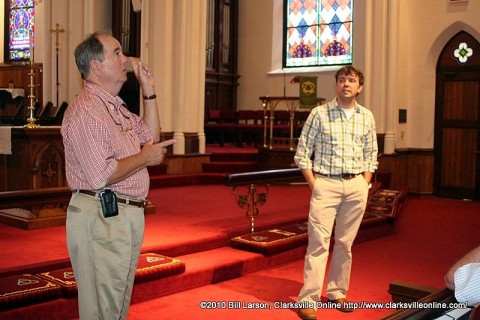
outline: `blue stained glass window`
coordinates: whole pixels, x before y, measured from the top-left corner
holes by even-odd
[[[4,60],[10,62],[16,61],[29,60],[33,54],[34,40],[34,13],[35,5],[34,0],[6,0],[6,6],[5,11],[7,19],[5,19],[5,30],[9,30],[7,36],[5,43],[7,44],[5,52]]]
[[[353,10],[353,0],[285,0],[285,16],[286,26],[284,34],[284,67],[304,67],[352,64],[352,58]]]

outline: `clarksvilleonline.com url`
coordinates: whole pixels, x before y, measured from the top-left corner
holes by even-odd
[[[423,303],[415,301],[416,302],[388,302],[384,303],[380,302],[368,302],[364,301],[358,302],[345,302],[343,305],[339,303],[329,301],[327,302],[286,302],[276,301],[272,303],[270,302],[258,302],[236,301],[201,301],[198,306],[202,309],[296,309],[305,308],[328,309],[336,309],[341,307],[355,309],[462,309],[468,307],[466,303],[447,303],[435,302]]]
[[[455,303],[433,302],[424,303],[416,301],[412,302],[389,302],[385,303],[360,301],[361,302],[350,302],[352,301],[344,303],[343,307],[355,309],[447,309],[468,308],[467,303]],[[316,302],[316,308],[318,309],[335,308],[342,307],[342,305],[334,302]]]

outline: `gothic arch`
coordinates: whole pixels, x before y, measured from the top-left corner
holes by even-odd
[[[448,197],[480,200],[480,42],[468,32],[461,30],[446,41],[436,60],[435,121],[434,151],[435,157],[435,172],[434,185],[435,195]]]
[[[447,43],[457,34],[462,31],[466,32],[476,39],[480,39],[480,32],[468,24],[460,21],[456,21],[442,31],[436,38],[432,44],[428,54],[429,60],[436,64],[442,51]]]

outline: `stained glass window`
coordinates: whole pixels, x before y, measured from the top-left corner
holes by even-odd
[[[285,18],[286,26],[284,34],[284,67],[306,67],[351,64],[352,60],[353,8],[353,0],[285,0]]]
[[[6,43],[4,60],[13,62],[14,61],[28,60],[33,57],[34,39],[34,11],[35,7],[34,0],[6,0],[5,2],[6,6],[5,11],[7,19],[5,19],[5,28],[8,32],[5,42]]]

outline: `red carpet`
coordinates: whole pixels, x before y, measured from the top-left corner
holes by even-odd
[[[447,199],[410,197],[395,224],[396,231],[394,235],[356,244],[353,249],[354,258],[351,287],[349,291],[348,298],[356,302],[388,303],[392,300],[387,291],[390,282],[400,279],[409,282],[437,288],[443,287],[443,276],[452,264],[464,254],[480,244],[478,239],[480,202],[469,202]],[[287,302],[295,300],[302,284],[303,259],[299,259],[282,265],[245,275],[239,278],[186,291],[135,304],[131,308],[129,320],[139,320],[170,319],[179,316],[183,318],[200,319],[298,319],[294,310],[273,308],[275,301]],[[318,319],[378,319],[394,311],[390,309],[357,309],[353,314],[346,314],[333,310],[324,309],[317,312]],[[201,301],[225,302],[234,301],[257,302],[268,302],[273,309],[231,309],[227,308],[205,309],[201,307]],[[178,312],[179,305],[183,309]]]
[[[155,189],[151,190],[149,197],[156,206],[156,213],[152,215],[146,215],[146,229],[142,252],[158,252],[169,257],[216,248],[220,246],[228,245],[231,237],[249,232],[250,228],[250,221],[245,215],[245,211],[236,205],[234,195],[231,188],[222,185],[192,186]],[[0,245],[2,249],[0,253],[0,278],[23,269],[29,271],[33,269],[37,272],[49,271],[43,266],[53,264],[60,265],[68,261],[68,254],[65,243],[65,226],[28,231],[0,224]],[[260,213],[256,220],[256,229],[261,230],[278,224],[305,219],[308,212],[308,191],[306,186],[272,186],[267,204],[260,208]],[[284,199],[290,199],[286,204]]]
[[[143,252],[155,252],[185,261],[186,273],[135,285],[134,299],[129,318],[134,320],[167,319],[186,317],[197,319],[297,319],[293,310],[274,307],[275,301],[286,302],[293,301],[301,288],[304,247],[266,257],[262,255],[228,247],[231,238],[249,232],[250,222],[243,210],[236,206],[232,191],[229,187],[214,185],[192,186],[152,190],[149,198],[156,204],[156,214],[146,216],[146,231]],[[443,276],[453,262],[479,244],[478,238],[480,203],[445,199],[410,197],[395,222],[395,234],[355,245],[351,288],[348,295],[352,301],[387,302],[392,299],[387,292],[390,281],[400,280],[436,287],[443,287]],[[50,268],[60,269],[69,262],[65,244],[65,228],[61,227],[27,231],[0,224],[0,278],[20,271],[43,272]],[[261,208],[255,224],[258,231],[305,220],[307,215],[309,192],[307,186],[272,186],[267,203]],[[44,318],[53,319],[70,319],[76,304],[75,298],[51,303],[42,303],[49,312]],[[267,302],[273,309],[234,309],[235,303],[228,309],[203,309],[201,301],[237,302]],[[384,309],[359,309],[348,318],[355,319],[377,319],[393,311]],[[319,310],[318,319],[345,319],[346,315],[334,310]],[[32,312],[32,308],[20,309],[13,319],[23,319]]]

